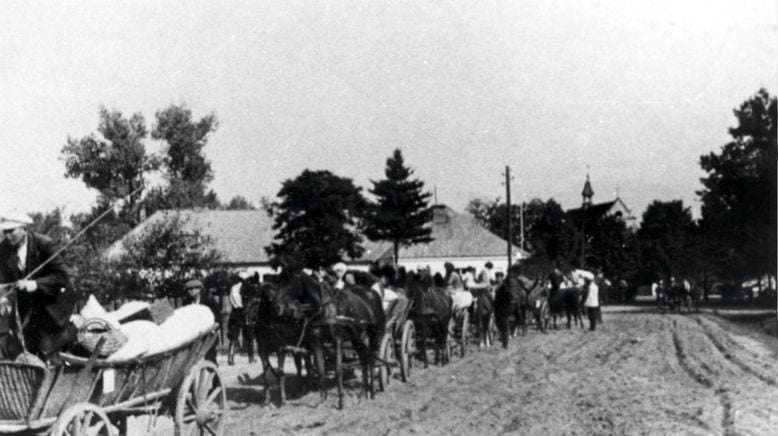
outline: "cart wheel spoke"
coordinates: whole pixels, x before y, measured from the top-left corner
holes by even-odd
[[[218,385],[208,397],[205,402],[206,405],[213,403],[216,398],[221,394],[222,390],[223,389],[219,386]]]
[[[193,415],[187,415],[183,417],[182,422],[183,423],[188,423],[192,422],[196,420],[197,416],[196,414],[191,414]]]
[[[189,398],[186,398],[186,404],[190,409],[191,411],[196,413],[198,410],[198,408],[194,403],[191,397],[187,397]]]
[[[217,434],[207,423],[203,425],[203,429],[204,427],[208,432],[210,434],[214,436],[217,436]]]
[[[73,435],[76,436],[80,436],[82,432],[82,430],[81,421],[79,417],[76,417],[73,422]]]

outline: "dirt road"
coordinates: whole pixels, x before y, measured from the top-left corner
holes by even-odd
[[[281,408],[260,405],[262,385],[255,380],[237,380],[242,371],[256,377],[260,366],[223,366],[231,407],[227,435],[270,434],[541,434],[750,434],[763,435],[778,434],[778,339],[753,332],[710,315],[666,315],[646,313],[606,313],[603,329],[593,333],[579,329],[553,331],[545,335],[531,330],[526,337],[512,340],[508,351],[498,348],[478,350],[445,366],[415,371],[409,384],[394,379],[387,392],[380,392],[373,401],[358,397],[359,383],[351,382],[346,409],[337,411],[334,388],[326,402],[317,407],[318,393],[303,393],[296,380],[291,379],[292,401]]]

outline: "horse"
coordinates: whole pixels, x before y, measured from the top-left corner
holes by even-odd
[[[444,289],[430,286],[426,286],[414,277],[409,276],[403,285],[411,305],[409,317],[414,323],[416,329],[418,346],[425,368],[429,367],[427,352],[427,344],[429,337],[435,342],[435,359],[434,363],[447,364],[450,358],[446,345],[448,338],[448,325],[453,313],[453,304],[450,294]]]
[[[302,338],[302,326],[299,320],[291,317],[280,317],[275,311],[274,301],[278,290],[275,285],[266,282],[260,286],[254,298],[248,304],[246,310],[247,323],[253,326],[252,333],[257,343],[257,350],[262,366],[262,377],[265,388],[264,393],[263,403],[267,403],[269,391],[268,372],[272,372],[277,379],[281,406],[286,400],[284,362],[287,351],[293,352],[298,379],[302,377],[302,358],[300,354],[300,342]],[[269,358],[275,352],[277,356],[277,369],[272,368]],[[305,354],[305,360],[308,376],[312,376],[311,366],[309,357]]]
[[[274,303],[279,313],[291,312],[299,318],[304,318],[303,333],[306,337],[306,345],[313,353],[318,374],[321,400],[326,400],[328,394],[324,388],[325,365],[324,358],[324,341],[333,341],[335,346],[335,366],[338,389],[338,407],[343,408],[343,342],[348,341],[358,356],[362,371],[363,381],[363,391],[374,397],[373,376],[374,360],[378,353],[385,329],[385,316],[380,296],[372,290],[356,285],[337,291],[325,283],[321,283],[313,277],[298,272],[282,282]],[[367,336],[369,345],[365,345],[362,339],[363,334]]]
[[[470,291],[474,296],[474,301],[472,307],[472,317],[473,321],[476,326],[476,333],[479,346],[491,347],[491,338],[489,334],[490,323],[494,314],[494,301],[490,294],[490,290],[488,287],[471,289]]]
[[[520,275],[512,274],[497,287],[495,294],[495,315],[498,329],[503,348],[507,348],[509,337],[516,333],[520,325],[522,335],[526,335],[527,325],[527,312],[532,312],[536,319],[540,330],[545,332],[545,325],[542,321],[540,315],[543,311],[543,306],[533,304],[537,300],[530,297],[530,292],[536,289],[538,281],[529,286],[530,280]]]

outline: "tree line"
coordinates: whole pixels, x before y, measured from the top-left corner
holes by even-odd
[[[718,152],[711,152],[700,157],[699,165],[707,175],[700,180],[703,188],[695,192],[701,200],[701,217],[695,220],[688,205],[681,200],[654,200],[642,214],[641,224],[637,231],[631,231],[619,217],[605,216],[583,226],[571,219],[555,200],[533,199],[524,205],[525,244],[533,254],[525,266],[542,274],[554,267],[600,269],[608,278],[623,278],[632,284],[646,284],[675,277],[690,279],[708,291],[717,283],[730,284],[723,288],[736,295],[741,282],[755,279],[758,287],[767,288],[766,278],[776,279],[776,177],[778,154],[776,142],[776,100],[764,88],[760,90],[734,110],[737,125],[728,130],[732,140],[722,146]],[[487,228],[505,239],[507,231],[506,221],[508,216],[516,229],[520,223],[521,205],[512,205],[508,215],[507,204],[498,200],[473,199],[468,205],[467,210]],[[520,244],[520,236],[514,233],[513,244]],[[775,299],[774,289],[763,295]]]
[[[700,165],[707,175],[700,182],[701,218],[696,220],[681,200],[654,200],[643,213],[640,227],[634,232],[618,217],[606,216],[580,227],[554,199],[534,199],[523,205],[507,205],[499,200],[472,199],[466,209],[481,225],[505,239],[508,218],[517,229],[523,208],[524,244],[532,256],[524,262],[528,271],[543,275],[554,267],[600,269],[608,277],[640,285],[672,276],[689,278],[707,286],[723,281],[738,283],[748,279],[775,276],[776,252],[776,101],[763,88],[733,111],[738,124],[729,130],[732,140],[714,152],[701,156]],[[66,259],[72,266],[74,287],[81,292],[109,296],[176,295],[184,279],[207,270],[214,287],[223,286],[230,273],[217,268],[220,254],[212,249],[212,240],[176,217],[151,225],[145,234],[124,240],[124,254],[120,260],[109,261],[104,254],[108,247],[157,210],[174,210],[200,207],[211,209],[255,209],[254,205],[239,195],[224,204],[208,186],[214,173],[202,150],[219,124],[214,113],[195,120],[189,108],[174,105],[157,112],[150,132],[142,115],[123,116],[120,112],[101,108],[97,133],[78,139],[68,138],[61,151],[67,177],[78,178],[99,194],[91,211],[72,216],[70,226],[64,226],[60,211],[34,214],[37,229],[65,241],[113,206],[117,211],[93,227],[69,249]],[[429,193],[406,164],[400,148],[387,158],[383,180],[371,180],[370,199],[349,179],[325,170],[305,170],[296,177],[284,181],[274,200],[263,196],[260,207],[274,218],[274,242],[265,248],[274,265],[289,268],[316,268],[363,255],[365,239],[391,242],[395,261],[401,247],[431,241]],[[150,138],[165,144],[160,154],[147,153],[144,142]],[[162,176],[163,184],[150,184],[152,175]],[[520,235],[515,231],[512,243],[520,245]]]

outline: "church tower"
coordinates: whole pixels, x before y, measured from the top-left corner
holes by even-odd
[[[586,181],[582,193],[583,200],[582,204],[582,208],[585,209],[592,205],[592,198],[594,194],[589,178],[589,175],[587,171]]]

